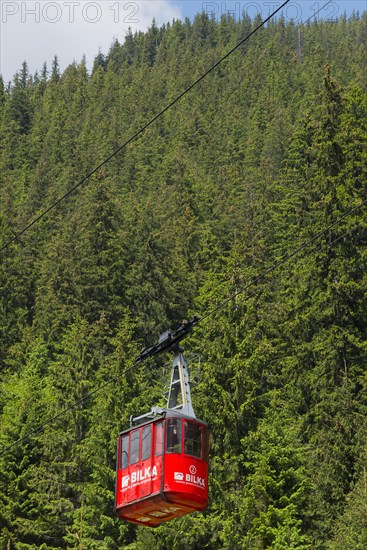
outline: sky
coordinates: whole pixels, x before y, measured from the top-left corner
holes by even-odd
[[[0,73],[6,82],[10,82],[26,60],[30,73],[41,72],[44,62],[51,68],[52,60],[57,54],[61,71],[74,61],[79,62],[85,53],[89,70],[99,50],[105,55],[116,38],[122,43],[129,27],[134,32],[140,30],[145,31],[151,24],[154,17],[158,25],[187,17],[193,19],[196,13],[204,11],[217,17],[230,12],[237,20],[245,10],[252,16],[259,14],[264,18],[282,4],[284,0],[237,0],[231,1],[213,0],[113,0],[0,0]],[[361,13],[367,10],[367,0],[330,0],[325,8],[326,0],[292,0],[284,10],[284,17],[302,22],[313,16],[321,8],[316,17],[330,19],[357,11]]]

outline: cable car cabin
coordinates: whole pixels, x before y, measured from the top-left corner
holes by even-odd
[[[208,427],[201,421],[177,411],[163,409],[161,416],[147,422],[123,431],[118,438],[115,510],[120,519],[148,526],[155,527],[164,522],[195,511],[202,511],[207,507],[208,499]]]

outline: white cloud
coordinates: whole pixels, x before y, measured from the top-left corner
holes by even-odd
[[[182,17],[182,11],[170,0],[54,0],[1,0],[0,72],[6,81],[10,81],[17,70],[21,68],[22,62],[26,60],[31,73],[41,70],[45,61],[50,69],[53,57],[57,54],[62,70],[75,59],[79,61],[85,53],[89,68],[99,49],[106,54],[115,37],[122,42],[129,27],[134,31],[139,30],[147,30],[154,17],[159,25]]]

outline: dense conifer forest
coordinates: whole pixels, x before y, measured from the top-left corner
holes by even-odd
[[[286,549],[365,550],[367,546],[367,213],[366,209],[367,149],[367,14],[331,21],[311,21],[301,26],[278,18],[261,30],[135,140],[0,254],[0,547],[5,550],[98,549],[115,550]],[[194,21],[176,21],[160,28],[155,24],[145,33],[128,34],[123,45],[115,41],[107,55],[98,54],[89,75],[85,60],[71,65],[61,74],[57,60],[38,74],[30,75],[25,62],[9,87],[0,84],[1,179],[0,246],[65,193],[171,101],[260,22],[246,17],[239,21],[224,16],[219,22],[199,14]],[[113,512],[116,438],[128,424],[130,415],[145,412],[153,405],[162,405],[162,367],[171,357],[165,356],[125,372],[145,345],[154,343],[161,332],[196,314],[201,318],[211,312],[184,343],[200,380],[193,392],[195,413],[210,425],[210,504],[206,512],[189,515],[153,530],[118,521]],[[329,226],[330,230],[281,265],[280,260]],[[278,267],[244,292],[239,292],[277,263]],[[50,419],[55,418],[18,445],[13,443]],[[100,386],[101,390],[83,402],[83,397]],[[79,401],[80,405],[59,416],[61,411]],[[114,384],[102,387],[106,381],[121,374]]]

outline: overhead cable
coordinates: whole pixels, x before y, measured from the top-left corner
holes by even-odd
[[[18,232],[2,246],[0,248],[0,253],[5,249],[27,231],[83,184],[112,159],[132,142],[148,128],[159,118],[183,98],[189,92],[216,68],[239,48],[257,32],[291,1],[285,0],[278,8],[247,35],[242,39],[190,85],[166,106],[131,136],[111,154],[101,162],[63,195],[40,214],[26,225],[23,229]]]
[[[170,349],[180,341],[198,325],[213,315],[231,301],[254,285],[298,254],[310,245],[318,240],[347,217],[356,212],[367,204],[367,199],[358,205],[348,210],[334,222],[308,240],[303,243],[293,251],[285,256],[266,270],[253,279],[246,285],[201,317],[194,317],[189,321],[185,321],[179,327],[172,331],[168,331],[162,335],[158,343],[145,349],[136,359],[132,366],[127,368],[121,373],[109,379],[82,398],[67,407],[54,416],[50,418],[11,444],[2,448],[0,452],[1,456],[18,444],[28,439],[43,429],[47,425],[51,423],[73,409],[81,405],[107,386],[118,380],[123,375],[139,366],[144,361],[148,358]],[[324,248],[329,248],[345,236],[361,226],[360,222],[358,225],[348,230],[341,235],[335,238],[332,242],[327,244]],[[256,295],[253,292],[249,297]]]

